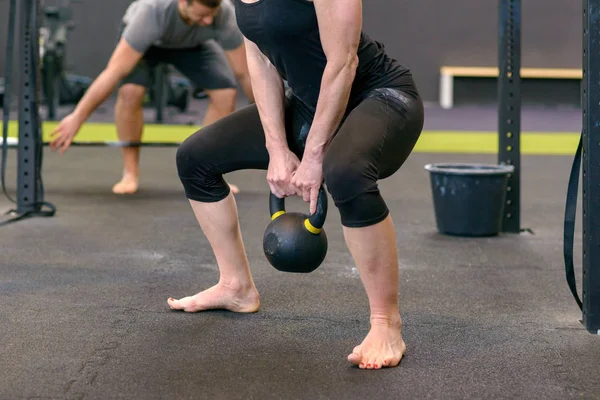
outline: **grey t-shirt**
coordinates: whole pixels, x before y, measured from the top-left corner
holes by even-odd
[[[124,27],[122,36],[130,46],[142,54],[151,46],[166,48],[192,48],[212,39],[216,40],[224,50],[232,50],[240,46],[243,41],[243,37],[237,26],[234,7],[228,0],[223,0],[212,25],[204,27],[197,25],[190,26],[185,24],[179,13],[178,6],[178,0],[136,0],[128,8],[123,18]]]

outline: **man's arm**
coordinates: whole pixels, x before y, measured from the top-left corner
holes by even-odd
[[[246,50],[244,43],[242,42],[240,46],[232,50],[225,51],[227,58],[236,78],[240,83],[244,91],[250,102],[254,103],[255,101],[251,83],[250,75],[248,65]]]
[[[265,134],[267,150],[271,153],[281,150],[287,151],[289,149],[286,138],[284,118],[284,88],[283,81],[275,68],[254,43],[244,38],[246,45],[247,57],[247,61],[250,77],[252,81],[252,87],[257,106]]]
[[[337,128],[347,107],[348,100],[358,64],[357,52],[362,26],[362,0],[313,0],[320,28],[320,34],[322,45],[327,61],[322,78],[319,97],[315,115],[307,140],[304,158],[318,162],[322,162],[326,145]]]
[[[143,55],[134,49],[123,39],[121,38],[106,67],[94,81],[78,104],[72,114],[82,123],[87,120],[94,110],[104,101],[105,101],[114,90],[120,81],[132,71]]]

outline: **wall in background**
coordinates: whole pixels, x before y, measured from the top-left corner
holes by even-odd
[[[364,12],[364,30],[375,39],[385,44],[389,54],[411,68],[425,101],[437,101],[438,94],[439,66],[444,65],[493,66],[497,64],[497,0],[459,0],[451,1],[429,0],[365,0],[363,4]],[[582,20],[580,2],[556,0],[523,0],[522,55],[522,65],[528,67],[581,68],[581,38]],[[95,77],[104,67],[116,43],[120,19],[131,0],[85,0],[72,6],[77,27],[70,35],[68,65],[74,73]],[[3,75],[6,40],[6,23],[8,12],[8,0],[0,0],[0,76]]]

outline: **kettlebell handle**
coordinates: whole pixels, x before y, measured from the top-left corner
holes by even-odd
[[[327,214],[327,196],[324,187],[320,186],[317,202],[316,212],[305,220],[305,227],[312,233],[317,234],[322,230]],[[270,193],[269,208],[272,221],[273,220],[285,213],[285,198],[279,198],[272,193]]]

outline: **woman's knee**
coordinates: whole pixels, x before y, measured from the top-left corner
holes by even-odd
[[[229,188],[223,180],[222,174],[217,166],[219,154],[218,149],[215,148],[215,144],[209,140],[211,127],[209,126],[203,128],[186,139],[178,148],[176,154],[176,162],[178,175],[184,187],[185,191],[187,197],[193,200],[205,202],[217,201],[227,196],[229,192]]]
[[[176,164],[178,173],[180,178],[193,176],[199,163],[203,160],[202,158],[197,156],[199,150],[200,152],[203,147],[199,144],[201,132],[197,131],[184,140],[178,148],[176,154]]]
[[[350,162],[342,162],[326,157],[323,163],[323,177],[329,191],[335,202],[343,202],[353,197],[360,192],[359,188],[369,184],[365,174],[359,166]]]
[[[376,181],[375,174],[371,173],[367,168],[358,163],[354,163],[349,160],[339,161],[326,158],[323,165],[324,181],[333,200],[340,213],[342,224],[348,227],[363,227],[377,223],[384,219],[389,213],[387,206],[381,195]]]

